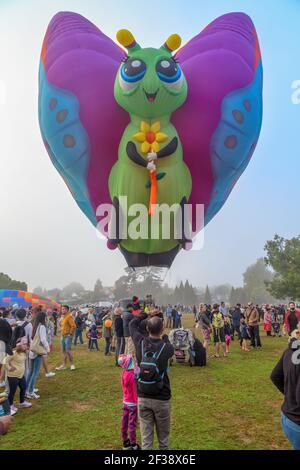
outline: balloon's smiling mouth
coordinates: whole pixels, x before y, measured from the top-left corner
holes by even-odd
[[[147,93],[144,88],[144,92],[148,101],[153,103],[155,100],[158,93],[158,89],[155,93]]]

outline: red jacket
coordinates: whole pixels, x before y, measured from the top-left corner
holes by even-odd
[[[288,333],[289,334],[291,333],[290,329],[290,325],[288,320],[291,313],[291,312],[289,309],[286,313],[285,318],[285,326],[286,330]],[[295,314],[298,320],[299,323],[300,321],[300,311],[296,309],[295,312]]]

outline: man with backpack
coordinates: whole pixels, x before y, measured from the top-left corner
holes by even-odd
[[[32,329],[33,331],[32,323],[26,320],[26,310],[24,309],[18,309],[16,312],[16,320],[17,320],[15,329],[14,329],[12,337],[12,347],[15,348],[17,342],[22,341],[28,345],[28,347],[30,346],[32,335]]]
[[[167,371],[169,360],[174,354],[174,349],[168,339],[167,334],[162,337],[163,329],[163,321],[158,315],[158,311],[154,309],[150,312],[149,316],[142,314],[132,320],[129,326],[131,336],[135,346],[137,362],[139,366],[140,370],[137,380],[138,408],[140,423],[143,450],[149,450],[153,449],[154,428],[156,428],[157,436],[160,450],[169,450],[169,444],[170,425],[171,407],[171,389]],[[148,335],[142,333],[141,323],[146,321]]]

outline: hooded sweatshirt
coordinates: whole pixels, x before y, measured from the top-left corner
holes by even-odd
[[[284,401],[281,409],[284,415],[293,422],[300,426],[300,341],[298,340],[292,339],[287,350],[283,354],[277,365],[276,365],[271,374],[271,379],[274,384],[284,395]]]

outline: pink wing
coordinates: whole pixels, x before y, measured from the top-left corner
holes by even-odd
[[[262,107],[261,103],[262,87],[262,72],[260,51],[256,31],[250,18],[242,13],[229,13],[215,20],[181,49],[176,56],[186,76],[188,85],[188,97],[186,102],[174,115],[172,120],[179,134],[183,147],[184,160],[190,169],[193,181],[192,193],[188,203],[205,205],[205,223],[209,221],[223,205],[238,178],[248,164],[257,142],[261,125]],[[246,106],[252,101],[252,109]]]
[[[95,225],[96,223],[95,211],[100,203],[109,203],[108,178],[112,167],[118,157],[118,146],[129,119],[128,114],[119,107],[114,98],[114,84],[117,71],[125,54],[116,44],[87,19],[75,13],[61,12],[52,19],[47,30],[41,55],[39,108],[40,126],[47,149],[54,164],[68,185],[77,203]]]

